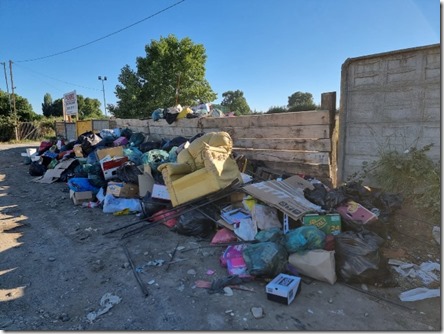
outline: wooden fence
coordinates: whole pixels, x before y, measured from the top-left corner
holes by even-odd
[[[149,140],[171,139],[178,136],[189,138],[201,132],[226,131],[231,135],[234,145],[234,152],[243,155],[254,164],[278,172],[282,171],[291,174],[301,173],[311,175],[331,184],[335,181],[335,165],[333,159],[335,145],[332,145],[332,141],[335,119],[336,92],[322,94],[321,110],[271,114],[253,115],[221,118],[205,117],[197,119],[180,119],[169,125],[164,119],[156,121],[152,120],[138,120],[116,119],[116,126],[123,128],[127,127],[149,135]]]

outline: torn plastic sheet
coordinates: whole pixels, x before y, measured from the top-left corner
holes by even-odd
[[[430,284],[434,281],[439,281],[439,277],[433,271],[440,271],[440,264],[435,262],[424,262],[419,266],[415,264],[394,260],[389,260],[389,264],[393,266],[395,271],[403,277],[418,278],[426,285]]]
[[[143,269],[148,266],[162,266],[165,262],[165,260],[159,259],[155,259],[157,260],[150,261],[143,265],[136,268],[136,272],[140,272],[139,273],[143,272]]]
[[[400,300],[403,301],[416,301],[425,299],[430,298],[439,297],[440,295],[440,288],[434,289],[430,289],[422,287],[421,287],[402,292],[399,296]]]
[[[105,293],[102,297],[100,301],[100,305],[102,308],[97,311],[94,311],[87,314],[87,319],[91,322],[92,322],[98,317],[106,313],[115,305],[121,302],[121,298],[117,296],[110,293]]]

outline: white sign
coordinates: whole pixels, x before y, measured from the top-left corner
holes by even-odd
[[[78,111],[78,107],[77,100],[76,91],[71,91],[73,92],[65,93],[63,98],[65,109],[66,116],[67,115],[77,115]]]

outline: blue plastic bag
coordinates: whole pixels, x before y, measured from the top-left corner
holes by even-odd
[[[87,191],[91,191],[95,193],[100,189],[94,186],[89,182],[88,178],[72,178],[67,181],[68,188],[76,192]]]

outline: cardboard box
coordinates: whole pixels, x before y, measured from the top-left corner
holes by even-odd
[[[92,192],[93,191],[86,191],[76,192],[70,189],[70,197],[75,205],[80,205],[84,202],[88,202],[93,200],[94,196]]]
[[[98,160],[102,160],[104,158],[108,155],[112,158],[115,157],[121,157],[124,155],[123,152],[123,146],[115,146],[117,147],[113,147],[101,149],[96,150],[96,153]]]
[[[378,220],[378,218],[375,214],[358,203],[353,201],[348,201],[347,203],[340,206],[336,208],[337,212],[341,215],[342,219],[354,222],[360,224],[367,224],[374,221]]]
[[[317,214],[308,214],[303,217],[303,225],[313,225],[315,226],[326,234],[330,234],[335,235],[339,234],[341,231],[341,218],[339,214],[327,214],[323,215]]]
[[[135,198],[139,197],[139,186],[137,185],[123,182],[119,182],[109,181],[108,184],[106,191],[106,194],[111,194],[115,196],[115,197],[126,198]]]
[[[166,200],[170,200],[170,195],[165,185],[154,184],[153,186],[151,198],[157,198]]]
[[[303,192],[304,188],[314,189],[313,184],[296,175],[280,181],[274,180],[255,183],[242,187],[247,193],[271,206],[275,207],[285,213],[294,220],[297,220],[310,211],[320,211],[322,208],[305,199]]]
[[[276,277],[269,283],[266,286],[267,299],[288,305],[294,300],[297,294],[300,290],[300,286],[301,278],[299,277],[284,274],[280,274]]]
[[[113,178],[116,177],[117,173],[117,169],[126,162],[128,161],[128,157],[120,157],[122,158],[117,158],[110,160],[101,162],[101,166],[104,176],[105,180],[108,180]]]

